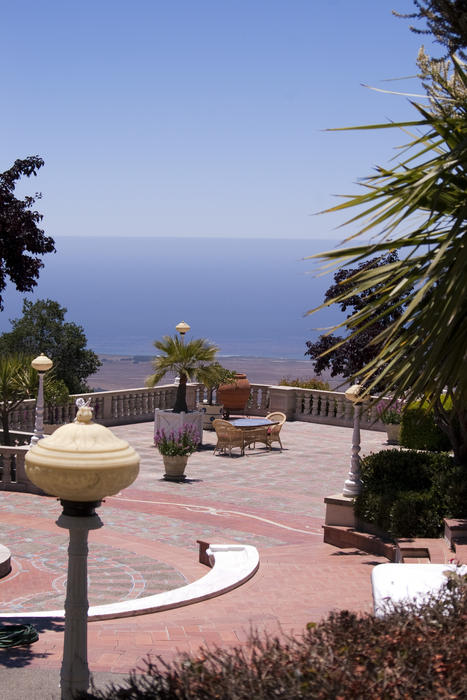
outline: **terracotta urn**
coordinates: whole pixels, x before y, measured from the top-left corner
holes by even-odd
[[[224,407],[224,411],[228,414],[231,412],[244,411],[250,395],[250,384],[245,374],[241,373],[236,373],[236,378],[234,382],[219,386],[217,393],[217,399]]]

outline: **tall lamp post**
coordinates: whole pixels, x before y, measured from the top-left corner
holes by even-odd
[[[62,700],[71,700],[78,691],[86,691],[89,686],[89,671],[87,657],[87,616],[88,612],[87,581],[88,531],[102,528],[102,522],[95,511],[105,496],[116,494],[135,480],[139,470],[139,456],[126,442],[118,438],[107,428],[92,422],[92,409],[79,399],[81,403],[74,423],[61,426],[50,436],[40,440],[30,448],[25,457],[27,475],[32,482],[49,494],[59,498],[64,510],[56,522],[58,526],[69,530],[68,571],[65,606],[65,626],[63,656],[60,678]]]
[[[352,441],[352,452],[350,469],[344,485],[343,496],[353,498],[359,495],[361,491],[362,485],[360,477],[360,467],[361,459],[359,455],[360,449],[360,431],[361,403],[360,397],[363,387],[357,384],[352,386],[346,390],[345,395],[346,399],[352,402],[354,406],[354,417]]]
[[[180,335],[182,344],[183,344],[185,334],[190,331],[191,327],[185,322],[183,321],[177,324],[175,328],[176,330]],[[179,385],[180,381],[180,376],[179,374],[176,378],[175,376],[174,384]]]
[[[36,445],[38,441],[44,437],[43,432],[44,400],[43,385],[45,372],[51,369],[54,362],[42,353],[39,356],[32,360],[31,365],[38,373],[39,377],[39,381],[38,394],[36,402],[35,421],[34,433],[31,438],[30,445]]]

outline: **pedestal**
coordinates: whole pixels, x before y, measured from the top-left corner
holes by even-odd
[[[194,411],[185,413],[186,412],[175,413],[171,410],[164,410],[156,409],[155,412],[154,433],[163,429],[165,433],[175,432],[183,429],[185,425],[192,425],[198,434],[200,439],[200,445],[202,444],[203,430],[203,413]]]
[[[327,525],[345,527],[356,527],[356,521],[354,511],[354,498],[348,497],[341,494],[335,494],[324,498],[324,501],[326,505],[325,518],[325,524]]]
[[[78,691],[86,691],[89,686],[89,671],[87,657],[87,618],[89,606],[87,592],[88,531],[102,528],[102,522],[93,509],[101,502],[89,503],[78,503],[67,501],[62,501],[63,511],[57,521],[58,526],[69,530],[68,565],[68,571],[65,606],[65,626],[63,656],[60,678],[61,694],[61,700],[72,700]]]

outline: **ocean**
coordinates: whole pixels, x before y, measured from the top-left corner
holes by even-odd
[[[67,308],[66,320],[80,324],[86,333],[89,348],[100,354],[154,355],[153,340],[174,332],[175,325],[183,320],[191,326],[191,337],[204,337],[218,345],[222,356],[238,356],[289,358],[303,358],[307,340],[316,339],[321,329],[342,320],[339,309],[328,309],[312,316],[305,316],[306,311],[320,304],[326,290],[332,282],[332,275],[317,276],[317,262],[303,259],[307,256],[335,247],[337,241],[294,239],[264,239],[56,237],[57,254],[45,256],[37,287],[32,294],[21,295],[9,284],[4,297],[4,310],[0,315],[0,333],[10,330],[9,319],[21,317],[23,296],[33,300],[50,298]]]

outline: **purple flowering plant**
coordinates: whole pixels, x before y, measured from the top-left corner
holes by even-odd
[[[393,401],[390,399],[384,399],[377,404],[376,409],[381,421],[385,424],[401,424],[402,416],[404,406],[404,402],[400,399]]]
[[[159,449],[160,454],[167,456],[187,456],[196,451],[200,442],[200,438],[198,432],[194,426],[187,424],[180,429],[166,433],[163,429],[157,431],[155,435],[154,442],[155,446]]]

